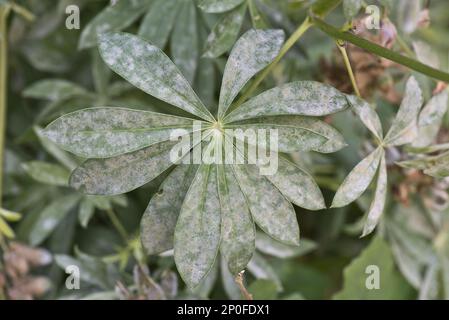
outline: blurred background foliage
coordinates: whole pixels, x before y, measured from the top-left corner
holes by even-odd
[[[162,299],[185,298],[240,299],[241,293],[233,278],[219,260],[202,285],[192,292],[185,288],[177,274],[171,251],[158,256],[147,256],[140,245],[139,232],[140,219],[150,199],[158,190],[161,178],[123,196],[106,197],[82,195],[66,186],[70,172],[83,160],[70,155],[42,136],[40,129],[59,116],[77,109],[95,106],[118,106],[176,114],[180,111],[141,92],[107,69],[99,57],[95,44],[95,31],[98,26],[138,34],[163,48],[185,74],[203,100],[212,108],[216,107],[221,78],[227,53],[239,35],[250,28],[282,28],[289,36],[305,18],[313,0],[242,0],[237,7],[217,13],[207,9],[207,1],[175,0],[58,0],[1,1],[0,7],[11,9],[7,19],[2,18],[7,27],[7,90],[1,93],[7,100],[2,199],[0,215],[0,299]],[[448,191],[449,179],[427,177],[420,170],[400,167],[394,163],[408,158],[403,150],[394,148],[388,151],[388,164],[390,192],[381,224],[371,237],[359,238],[363,225],[363,217],[373,193],[372,188],[355,203],[347,207],[313,212],[295,207],[301,229],[301,247],[294,248],[279,244],[263,234],[257,236],[257,251],[245,274],[245,285],[255,299],[449,299]],[[382,8],[383,28],[380,32],[361,30],[359,35],[393,50],[416,58],[441,70],[449,70],[448,13],[447,1],[366,1],[360,5],[377,4]],[[262,90],[294,80],[316,80],[329,83],[344,92],[351,93],[352,87],[334,41],[316,28],[312,28],[293,47],[257,90]],[[292,160],[309,168],[323,191],[329,206],[334,193],[346,175],[364,156],[371,147],[370,135],[357,117],[349,110],[327,118],[344,136],[349,145],[337,154],[323,155],[313,153],[293,155]],[[359,88],[366,101],[375,102],[385,128],[392,121],[402,98],[405,82],[411,73],[406,68],[375,56],[352,45],[347,45]],[[326,18],[332,25],[341,26],[352,19],[355,26],[363,24],[364,9],[351,7],[360,1],[345,1]],[[427,102],[437,90],[446,90],[444,85],[421,74],[412,72],[419,82]],[[367,290],[365,286],[368,265],[378,265],[381,273],[381,290]],[[65,268],[70,265],[80,266],[81,289],[67,290]],[[447,143],[449,121],[445,105],[439,116],[442,122],[434,125],[438,135],[433,143]],[[67,6],[73,4],[80,8],[81,28],[69,30],[65,27]]]

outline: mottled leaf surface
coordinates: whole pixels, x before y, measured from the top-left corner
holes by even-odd
[[[221,233],[221,243],[220,250],[227,263],[229,270],[233,276],[237,275],[240,271],[244,270],[251,258],[255,249],[255,229],[245,197],[240,188],[231,167],[226,165],[218,165],[217,169],[218,187],[222,218]]]
[[[119,31],[131,25],[145,11],[148,6],[149,2],[148,0],[129,0],[127,1],[119,1],[114,5],[109,5],[84,27],[79,42],[79,48],[82,49],[92,47],[96,44],[97,34],[112,31]]]
[[[201,165],[194,178],[187,194],[184,200],[175,230],[174,239],[174,256],[177,268],[181,276],[189,287],[196,287],[208,273],[212,267],[218,252],[220,240],[220,204],[218,193],[216,169],[216,165]]]
[[[243,2],[245,0],[200,0],[199,2],[198,0],[198,5],[204,12],[209,13],[220,13],[228,11],[234,8]]]
[[[223,116],[237,95],[248,81],[256,74],[272,62],[279,52],[284,40],[284,32],[281,30],[256,30],[252,29],[241,36],[234,46],[227,61],[224,72],[221,88],[219,102],[219,117]]]
[[[366,236],[372,232],[378,223],[381,216],[383,212],[385,205],[387,193],[387,171],[385,155],[383,153],[380,162],[379,170],[378,174],[377,183],[374,199],[370,206],[367,217],[364,227],[362,236]]]
[[[383,153],[383,149],[379,147],[356,165],[356,167],[349,173],[337,191],[332,202],[332,207],[335,208],[346,206],[360,197],[370,184],[375,175],[379,165],[379,163]]]
[[[412,77],[407,81],[405,95],[395,118],[385,138],[385,143],[390,146],[397,146],[411,143],[418,136],[418,127],[417,122],[418,114],[423,103],[422,93],[418,83],[414,77]]]
[[[198,168],[196,165],[179,165],[174,169],[164,181],[159,190],[151,199],[148,206],[143,215],[141,222],[141,239],[143,246],[148,254],[158,254],[173,248],[173,240],[175,227],[183,201]]]
[[[344,109],[348,106],[346,96],[334,88],[328,85],[311,81],[297,81],[280,86],[266,91],[251,99],[229,114],[225,119],[226,123],[247,119],[267,116],[288,115],[322,116],[338,112]]]
[[[99,36],[99,47],[100,53],[108,66],[114,71],[136,87],[157,98],[204,119],[209,120],[213,120],[212,116],[197,96],[188,82],[169,58],[158,48],[133,35],[124,33],[106,33]]]
[[[254,165],[233,165],[234,171],[241,189],[246,198],[250,211],[254,220],[260,228],[274,238],[284,243],[292,245],[299,245],[299,227],[296,218],[296,214],[292,205],[270,181],[259,173],[258,167]]]
[[[348,96],[348,101],[351,105],[358,116],[363,123],[378,140],[382,142],[383,136],[383,131],[381,123],[379,117],[374,109],[370,107],[370,105],[365,101],[355,96]]]
[[[65,150],[86,158],[106,158],[138,150],[157,143],[169,140],[172,133],[181,128],[192,131],[193,121],[187,118],[172,116],[153,112],[113,107],[101,107],[80,110],[64,115],[48,125],[44,132],[45,136]]]
[[[244,16],[246,12],[246,4],[243,4],[238,7],[227,13],[219,20],[213,28],[206,41],[205,48],[203,53],[203,57],[210,58],[216,58],[220,56],[229,50],[235,42],[237,38],[243,22]]]

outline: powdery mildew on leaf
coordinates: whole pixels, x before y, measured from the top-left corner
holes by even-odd
[[[176,264],[181,276],[189,287],[196,287],[208,273],[212,267],[218,252],[220,240],[220,227],[221,223],[220,212],[220,205],[218,195],[217,178],[215,165],[201,165],[188,191],[183,203],[176,227],[174,237],[174,256]]]
[[[250,30],[243,35],[235,44],[231,52],[225,67],[221,88],[219,102],[219,117],[222,117],[234,99],[248,81],[257,73],[268,65],[277,56],[284,41],[284,32],[281,30]]]
[[[409,77],[411,78],[407,81],[405,95],[391,127],[385,138],[385,143],[390,146],[398,146],[410,143],[418,136],[418,127],[417,122],[418,114],[423,103],[422,93],[418,83],[414,77]]]
[[[383,131],[381,123],[379,118],[375,110],[373,110],[367,102],[355,96],[348,96],[348,101],[357,115],[363,123],[378,140],[381,141],[383,140]]]
[[[384,209],[387,193],[387,172],[386,161],[384,152],[381,157],[379,169],[375,194],[374,199],[370,206],[370,207],[364,227],[362,236],[366,236],[372,232],[378,223]]]
[[[233,168],[241,189],[246,198],[250,211],[254,220],[260,228],[277,240],[292,245],[299,245],[299,227],[296,218],[296,214],[292,205],[266,177],[260,175],[257,166],[253,165],[234,165]]]
[[[328,85],[312,81],[298,81],[290,83],[268,90],[249,100],[225,117],[225,122],[228,123],[247,119],[267,116],[286,115],[321,116],[331,114],[345,109],[348,105],[345,95],[334,88]]]
[[[234,8],[243,2],[245,0],[201,0],[198,2],[198,6],[205,12],[210,13],[220,13],[228,11]]]
[[[124,33],[109,33],[99,36],[99,50],[104,60],[109,67],[136,87],[153,96],[175,106],[206,120],[213,121],[213,117],[196,95],[188,82],[169,58],[158,48],[133,35]]]
[[[114,5],[109,5],[84,27],[79,42],[79,48],[82,49],[92,47],[95,45],[97,34],[112,31],[119,31],[131,25],[147,8],[149,4],[149,0],[128,0],[126,1],[119,1]]]
[[[346,206],[360,197],[370,184],[376,173],[383,151],[382,147],[378,147],[378,148],[357,164],[357,165],[347,176],[339,188],[333,200],[332,207],[335,208]]]
[[[178,1],[156,0],[151,5],[151,7],[145,16],[139,28],[138,35],[156,46],[163,49],[167,43],[170,33],[173,28],[177,14],[178,14],[180,6],[183,3]]]
[[[70,185],[76,189],[88,194],[107,195],[115,195],[125,193],[133,190],[147,183],[155,178],[167,169],[173,164],[170,160],[170,151],[177,142],[163,142],[140,150],[111,158],[103,159],[90,159],[74,170],[70,178]]]
[[[225,14],[216,24],[207,38],[205,47],[203,57],[212,58],[216,58],[223,54],[231,48],[237,38],[243,22],[244,16],[246,12],[246,3]]]
[[[220,249],[227,263],[229,270],[234,276],[245,268],[250,260],[255,249],[255,229],[247,203],[235,177],[231,167],[227,165],[219,165],[217,168],[217,174],[220,204],[222,215],[221,235],[222,237]]]
[[[148,254],[158,254],[173,248],[173,240],[174,232],[179,213],[186,194],[199,166],[194,165],[179,165],[172,171],[162,184],[158,192],[152,197],[146,210],[145,211],[141,221],[141,239],[143,246]]]
[[[186,118],[152,112],[113,107],[100,107],[80,110],[64,115],[48,125],[44,132],[45,136],[65,150],[86,158],[106,158],[138,150],[157,143],[169,140],[172,132],[182,127],[186,132],[192,131],[193,120]]]

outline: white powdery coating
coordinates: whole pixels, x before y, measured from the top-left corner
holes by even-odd
[[[209,112],[196,95],[186,79],[182,75],[170,59],[158,48],[147,43],[135,36],[124,33],[110,33],[99,36],[99,45],[100,53],[108,66],[113,70],[132,84],[147,93],[155,97],[195,115],[207,120],[214,120]]]
[[[219,102],[219,115],[224,115],[226,111],[234,99],[246,83],[257,73],[269,64],[278,54],[284,40],[284,32],[281,30],[269,30],[265,31],[259,30],[251,30],[247,32],[237,41],[232,50],[226,65],[223,77]]]

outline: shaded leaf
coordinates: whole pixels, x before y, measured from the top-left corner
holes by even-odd
[[[275,240],[264,233],[258,232],[256,235],[256,248],[262,253],[283,259],[295,257],[304,255],[312,251],[317,247],[316,243],[312,241],[307,239],[301,238],[299,246],[294,246],[286,245]]]
[[[236,7],[244,1],[245,0],[199,0],[198,5],[204,12],[209,13],[220,13],[228,11]]]
[[[147,0],[130,0],[128,1],[119,1],[114,5],[109,5],[84,27],[79,42],[79,48],[81,49],[93,47],[96,43],[97,34],[112,31],[119,31],[131,25],[147,9],[149,1]]]
[[[109,33],[103,34],[99,37],[99,51],[107,65],[114,71],[136,87],[155,97],[204,119],[213,121],[213,117],[199,99],[187,81],[168,57],[158,48],[148,43],[133,35],[124,33]]]
[[[173,239],[176,224],[183,201],[198,168],[198,166],[192,165],[179,165],[172,171],[164,181],[159,190],[151,199],[141,221],[141,239],[143,246],[148,254],[158,254],[173,248]]]
[[[252,293],[254,301],[255,300],[275,300],[277,297],[278,289],[276,284],[274,281],[266,279],[260,279],[255,281],[248,287],[248,291]]]
[[[221,255],[220,261],[221,277],[223,284],[224,289],[228,297],[233,300],[238,300],[242,299],[241,292],[235,281],[235,277],[230,272],[226,261],[224,257],[222,256]]]
[[[253,257],[248,264],[248,270],[258,279],[264,279],[273,281],[276,285],[277,291],[282,291],[282,285],[280,280],[278,276],[274,270],[265,258],[261,255],[254,251]]]
[[[87,199],[83,199],[80,204],[79,209],[79,213],[78,218],[81,226],[85,228],[86,228],[95,211],[95,207],[93,203]]]
[[[232,167],[225,165],[218,165],[217,169],[218,187],[222,218],[221,233],[221,243],[220,250],[227,263],[229,270],[234,277],[241,271],[245,269],[253,254],[255,247],[255,231],[253,222],[244,196],[232,171]]]
[[[407,81],[405,95],[395,118],[385,138],[385,143],[390,146],[397,146],[410,143],[417,137],[418,133],[417,118],[423,102],[422,93],[418,83],[414,77],[409,77],[411,78]]]
[[[229,12],[224,15],[216,24],[213,28],[206,41],[205,48],[204,47],[203,57],[212,58],[216,58],[220,56],[229,50],[235,42],[238,36],[246,11],[246,3],[241,5]]]
[[[218,195],[216,167],[212,165],[201,165],[197,172],[185,197],[178,220],[176,225],[174,237],[174,256],[177,268],[182,278],[189,287],[196,287],[208,273],[212,267],[218,252],[220,240],[220,204]]]
[[[248,119],[267,116],[288,115],[323,116],[344,110],[348,105],[346,96],[334,88],[328,85],[311,81],[297,81],[280,86],[266,91],[251,99],[243,104],[237,109],[231,112],[224,120],[227,123]]]
[[[63,100],[74,97],[79,96],[83,96],[89,93],[84,88],[80,86],[75,83],[62,79],[44,79],[46,80],[41,80],[34,83],[28,87],[23,91],[23,96],[28,98],[43,99],[53,101]]]
[[[382,148],[378,146],[378,148],[357,164],[355,168],[349,173],[337,191],[332,202],[332,207],[335,208],[346,206],[360,197],[368,187],[376,174],[379,164],[384,152]]]
[[[256,30],[252,29],[241,36],[234,46],[227,61],[224,72],[221,88],[219,102],[219,117],[225,116],[224,115],[234,99],[244,86],[251,78],[275,59],[279,52],[284,40],[284,32],[281,30]]]
[[[343,0],[343,11],[346,18],[347,19],[349,20],[356,16],[357,14],[360,10],[362,6],[362,0]]]
[[[398,23],[402,30],[406,33],[411,33],[415,31],[418,25],[420,19],[420,15],[421,9],[420,0],[399,0],[397,5],[398,19],[399,23]]]
[[[37,181],[46,184],[60,186],[68,186],[68,184],[70,173],[67,169],[59,165],[40,161],[31,161],[22,164],[23,169],[27,172],[27,174]]]
[[[139,28],[138,35],[158,47],[162,49],[165,47],[171,31],[174,25],[176,16],[177,16],[181,3],[180,1],[156,0],[151,4],[151,6],[141,23]]]

